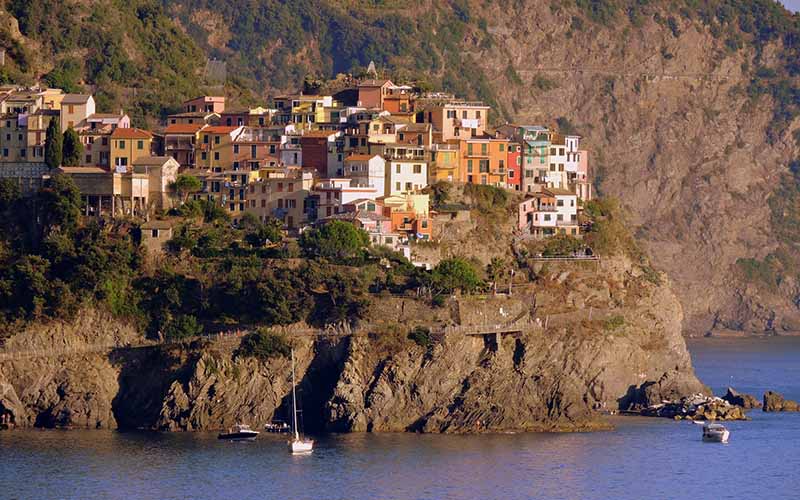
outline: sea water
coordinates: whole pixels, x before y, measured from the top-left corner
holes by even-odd
[[[654,499],[800,498],[800,414],[768,414],[752,410],[752,421],[730,423],[730,444],[702,443],[700,426],[661,419],[622,417],[613,419],[616,431],[592,433],[465,436],[401,434],[350,434],[319,437],[312,456],[289,456],[283,435],[262,434],[254,443],[219,442],[214,433],[126,433],[107,431],[17,431],[0,433],[0,499],[81,498],[203,499],[207,498],[356,499],[490,499]],[[800,339],[724,340],[691,341],[689,345],[698,376],[719,395],[729,385],[759,397],[767,389],[776,390],[791,398],[800,400]]]

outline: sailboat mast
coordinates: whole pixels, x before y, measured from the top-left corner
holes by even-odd
[[[295,439],[299,439],[298,425],[297,420],[296,398],[295,387],[295,379],[294,356],[293,347],[291,350],[291,359],[292,381],[292,403],[293,423],[295,435]]]

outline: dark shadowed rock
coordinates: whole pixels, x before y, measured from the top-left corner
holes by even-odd
[[[763,397],[763,411],[768,412],[779,412],[783,411],[788,412],[795,412],[800,411],[800,405],[795,401],[785,399],[781,394],[773,391],[767,391]]]
[[[728,386],[726,394],[721,398],[729,403],[738,406],[744,409],[750,409],[763,407],[761,403],[758,399],[751,395],[743,393],[740,393]]]

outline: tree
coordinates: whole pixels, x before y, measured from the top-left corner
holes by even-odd
[[[70,176],[59,174],[51,177],[46,186],[39,190],[37,197],[37,204],[39,208],[39,218],[45,233],[56,227],[66,234],[72,234],[77,227],[82,205],[80,192]]]
[[[76,166],[80,165],[82,155],[83,157],[84,148],[76,131],[71,126],[63,133],[63,158],[62,163],[66,166]]]
[[[14,206],[21,197],[21,191],[17,180],[9,178],[0,179],[0,213],[4,212]]]
[[[369,237],[366,232],[349,223],[341,221],[332,221],[317,229],[304,232],[300,239],[300,244],[307,256],[342,260],[352,258],[356,256],[369,245]]]
[[[255,248],[259,248],[269,243],[279,243],[282,239],[282,228],[283,224],[278,219],[270,218],[263,224],[256,216],[248,212],[243,215],[239,222],[239,226],[245,233],[245,241],[251,246]]]
[[[45,148],[45,161],[49,168],[54,169],[60,167],[62,164],[62,145],[63,137],[61,133],[59,121],[57,118],[52,118],[46,131]]]
[[[493,257],[490,262],[486,267],[486,272],[487,276],[492,283],[493,293],[496,295],[498,283],[505,275],[507,270],[507,263],[503,258],[497,257]]]
[[[459,289],[465,292],[471,292],[481,286],[481,281],[478,277],[475,269],[471,263],[461,258],[448,258],[439,262],[432,272],[429,278],[429,282],[432,288],[445,292],[450,292]]]
[[[180,174],[173,183],[172,186],[181,198],[182,202],[185,202],[189,194],[200,191],[202,187],[201,181],[196,177],[186,174]]]

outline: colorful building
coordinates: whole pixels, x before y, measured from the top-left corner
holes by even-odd
[[[500,135],[492,135],[484,134],[459,141],[460,165],[460,181],[465,183],[491,185],[501,187],[506,187],[508,152],[509,140]]]
[[[116,128],[112,133],[110,137],[111,141],[110,162],[115,171],[122,173],[129,171],[129,167],[138,159],[142,157],[150,156],[152,151],[153,134],[148,131],[135,128]]]

